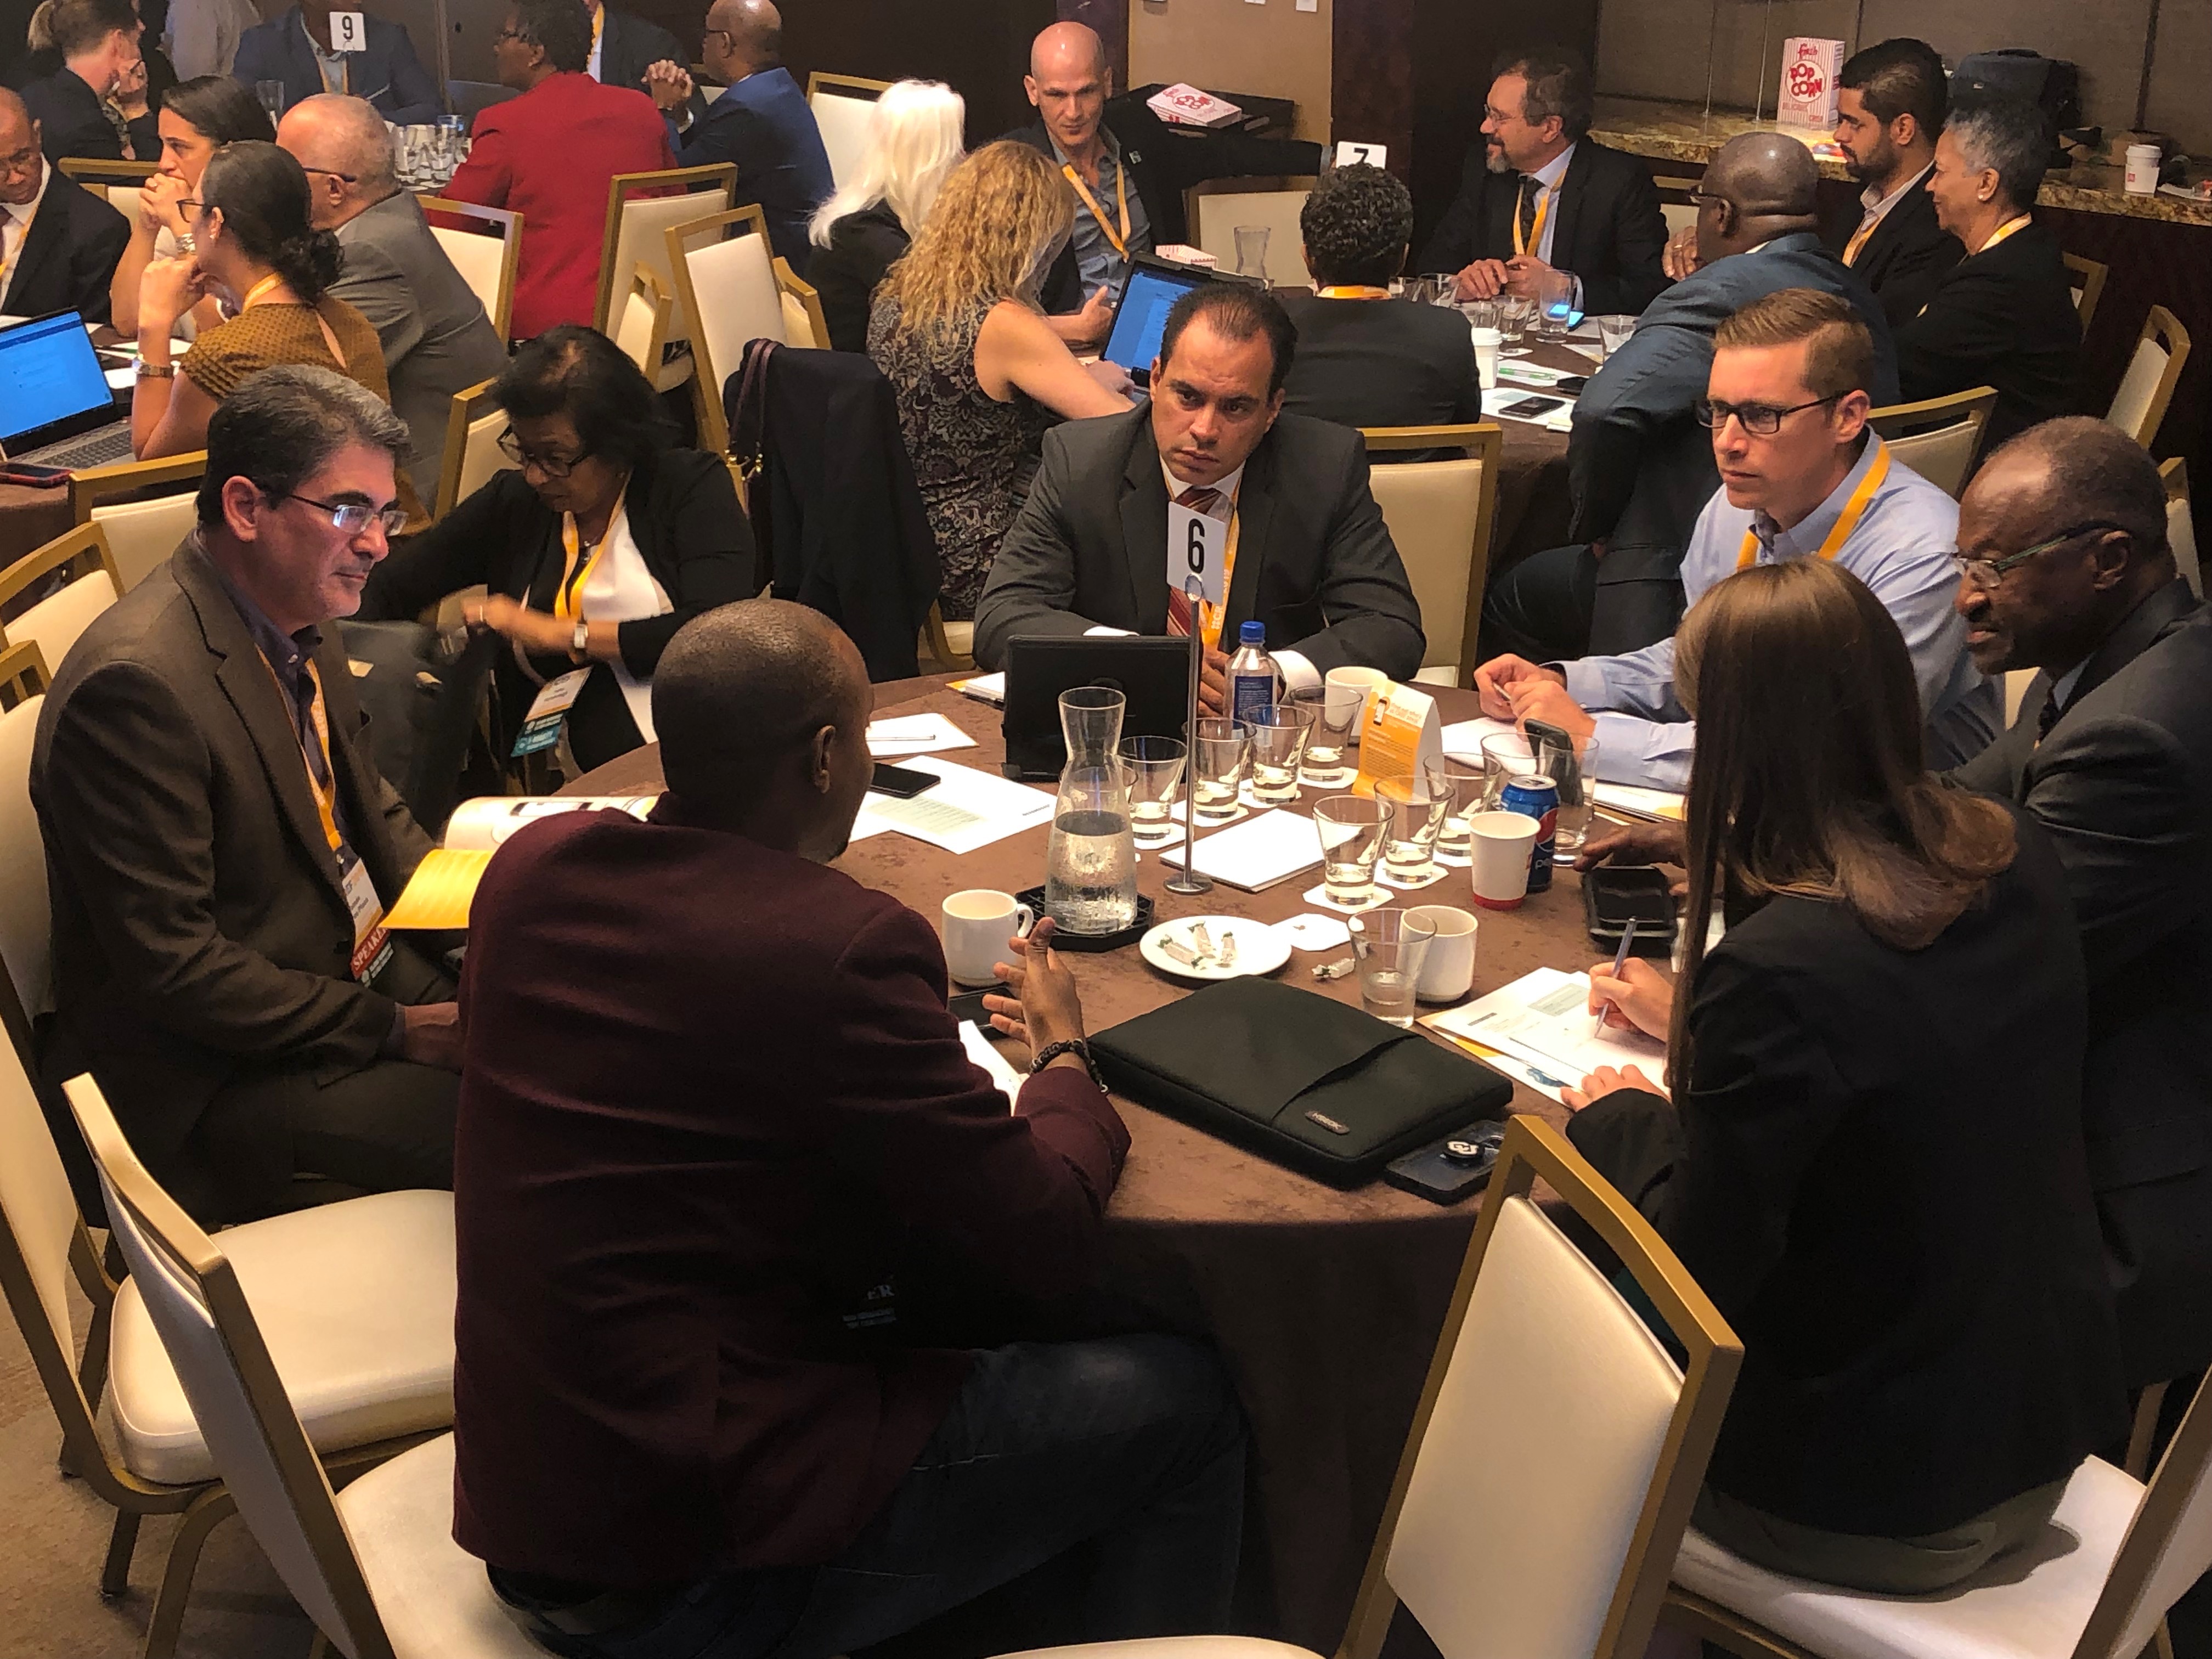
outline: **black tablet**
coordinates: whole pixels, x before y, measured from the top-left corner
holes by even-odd
[[[1060,693],[1081,686],[1103,686],[1121,691],[1127,701],[1121,735],[1182,738],[1188,713],[1189,641],[1184,638],[1144,636],[1043,636],[1013,639],[1007,646],[1003,728],[1008,776],[1033,780],[1057,779],[1066,760],[1058,704]]]

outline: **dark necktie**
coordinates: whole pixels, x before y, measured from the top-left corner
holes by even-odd
[[[104,99],[100,101],[100,111],[116,137],[120,149],[120,159],[127,161],[134,159],[135,152],[127,118],[117,104]]]
[[[1194,632],[1192,601],[1183,589],[1170,585],[1167,620],[1169,635],[1178,637],[1188,637]],[[1191,487],[1176,498],[1176,503],[1196,513],[1210,515],[1221,498],[1221,492],[1210,487]]]
[[[1533,258],[1540,252],[1534,242],[1537,201],[1542,185],[1534,175],[1522,175],[1521,181],[1520,193],[1516,209],[1516,244]]]
[[[2046,738],[2060,717],[2062,711],[2055,690],[2047,697],[2037,718],[2037,741],[2039,744]]]

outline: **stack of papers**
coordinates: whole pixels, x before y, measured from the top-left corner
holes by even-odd
[[[1622,819],[1651,822],[1666,821],[1682,822],[1686,819],[1686,797],[1679,793],[1626,785],[1599,783],[1594,791],[1596,808]]]
[[[995,707],[1003,707],[1006,692],[1006,675],[1003,672],[977,676],[951,683],[951,689],[964,696]]]
[[[866,730],[871,757],[879,759],[890,759],[951,749],[976,746],[975,741],[941,714],[929,713],[923,714],[872,720]]]
[[[956,854],[964,854],[1051,820],[1054,806],[1054,795],[947,761],[914,756],[906,761],[910,769],[938,775],[941,781],[924,794],[905,800],[870,791],[866,796],[852,834],[853,841],[893,830]]]
[[[1256,892],[1322,866],[1322,849],[1314,820],[1292,811],[1272,810],[1197,842],[1193,857],[1197,872],[1243,890]],[[1177,842],[1159,852],[1161,861],[1173,867],[1182,868],[1184,848]]]
[[[1500,1058],[1491,1062],[1558,1101],[1564,1087],[1577,1087],[1597,1067],[1637,1066],[1655,1085],[1663,1081],[1665,1044],[1638,1031],[1600,1028],[1589,1008],[1589,975],[1542,968],[1470,1004],[1424,1017],[1421,1023],[1462,1042],[1493,1051]]]
[[[963,1046],[970,1061],[989,1074],[992,1083],[1008,1097],[1011,1111],[1018,1106],[1018,1097],[1024,1079],[1002,1055],[975,1021],[962,1021],[958,1029]]]
[[[475,891],[495,849],[523,826],[550,815],[586,809],[623,810],[641,819],[647,816],[659,796],[623,797],[478,797],[461,803],[447,822],[441,847],[425,854],[398,901],[382,920],[388,929],[465,929]]]

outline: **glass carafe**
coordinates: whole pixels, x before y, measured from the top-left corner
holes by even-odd
[[[1079,687],[1061,694],[1060,706],[1066,751],[1049,839],[1044,909],[1060,928],[1073,934],[1101,935],[1121,932],[1134,924],[1137,910],[1136,859],[1127,781],[1117,753],[1127,701],[1121,692],[1098,687]]]

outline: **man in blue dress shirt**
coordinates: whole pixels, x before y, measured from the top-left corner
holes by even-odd
[[[690,75],[674,63],[657,63],[646,70],[646,86],[668,120],[682,166],[728,161],[738,164],[735,205],[759,204],[763,209],[774,251],[803,276],[809,252],[806,227],[814,210],[835,189],[830,163],[814,117],[793,76],[781,64],[781,15],[770,0],[716,0],[707,15],[701,55],[710,74],[729,83],[696,120],[689,106],[694,90]]]
[[[1955,611],[1958,506],[1944,491],[1909,470],[1866,425],[1876,358],[1870,331],[1847,301],[1809,289],[1788,289],[1757,300],[1720,325],[1700,420],[1708,423],[1722,485],[1698,516],[1680,571],[1688,605],[1739,568],[1804,557],[1832,558],[1866,583],[1898,623],[1913,660],[1926,724],[1929,766],[1939,769],[1964,763],[1983,749],[2002,726],[2000,685],[1978,671],[1966,651],[1966,627]],[[1599,741],[1597,775],[1604,781],[1673,790],[1686,787],[1696,729],[1674,687],[1674,641],[1672,636],[1638,651],[1542,666],[1510,654],[1484,662],[1474,677],[1487,715],[1544,720]]]

